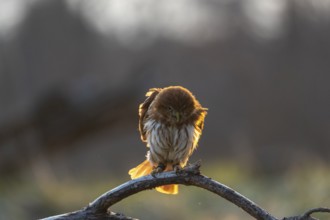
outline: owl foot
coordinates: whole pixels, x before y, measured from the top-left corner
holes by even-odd
[[[174,165],[173,164],[173,169],[176,173],[177,174],[178,174],[184,169],[178,164]]]
[[[151,173],[151,174],[154,178],[156,174],[159,173],[163,172],[164,171],[166,166],[163,164],[159,163],[157,167],[155,168],[154,169]]]

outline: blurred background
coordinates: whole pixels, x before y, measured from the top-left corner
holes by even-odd
[[[262,206],[277,217],[296,215],[310,208],[330,205],[330,0],[163,0],[133,0],[129,1],[115,0],[0,0],[0,219],[35,219],[80,209],[108,190],[128,180],[127,171],[144,160],[146,149],[139,136],[137,110],[148,88],[181,85],[191,90],[203,105],[209,109],[202,138],[190,161],[202,160],[202,173],[226,184]],[[152,191],[139,193],[115,205],[111,210],[142,219],[253,219],[238,208],[219,197],[197,188],[181,186],[179,196],[168,196]],[[318,215],[322,220],[330,217]]]

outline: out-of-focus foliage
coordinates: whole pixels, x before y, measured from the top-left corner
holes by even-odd
[[[0,219],[19,219],[34,218],[77,209],[103,192],[127,179],[127,170],[144,160],[146,148],[139,138],[137,127],[137,110],[148,88],[175,85],[188,87],[209,111],[200,145],[192,160],[202,159],[205,174],[228,184],[276,214],[290,213],[311,207],[328,205],[327,194],[330,151],[330,65],[330,0],[230,0],[224,1],[200,0],[136,0],[132,1],[112,0],[3,0],[0,4]],[[174,208],[181,210],[182,218],[199,217],[205,213],[212,219],[237,219],[236,208],[198,189],[183,188],[182,193],[174,199],[150,192],[142,193],[115,207],[132,216],[152,206],[149,218],[153,218],[164,206],[164,220]],[[139,201],[151,201],[147,205]]]

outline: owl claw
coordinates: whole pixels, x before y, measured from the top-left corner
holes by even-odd
[[[177,174],[178,174],[184,169],[178,164],[174,165],[173,164],[173,169],[176,173]]]
[[[158,164],[158,165],[151,173],[152,176],[155,177],[155,175],[164,171],[165,167],[165,165],[163,164]]]

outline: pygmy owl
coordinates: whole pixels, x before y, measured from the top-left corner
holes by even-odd
[[[180,86],[172,86],[163,88],[152,88],[146,93],[147,98],[139,107],[139,129],[142,139],[150,149],[147,153],[146,160],[136,167],[129,171],[131,178],[134,179],[148,174],[181,169],[186,165],[189,158],[196,147],[204,126],[204,119],[207,113],[207,109],[202,107],[190,91]],[[155,189],[161,193],[174,194],[178,193],[178,185],[164,185]]]

